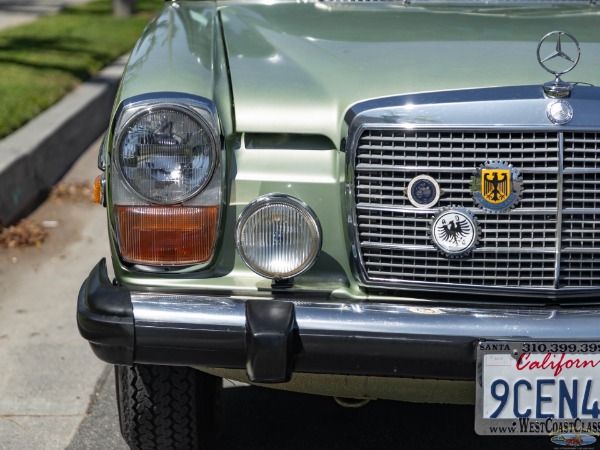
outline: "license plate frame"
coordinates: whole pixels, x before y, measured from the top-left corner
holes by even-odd
[[[476,377],[475,432],[480,435],[550,435],[562,433],[577,433],[600,434],[600,342],[540,341],[480,341],[477,346]],[[523,414],[530,410],[530,417],[516,417],[517,412]],[[564,418],[557,417],[561,411],[557,409],[562,402]],[[546,416],[554,413],[555,417],[535,417],[537,413]],[[570,417],[573,411],[577,411],[577,417]],[[580,414],[585,408],[590,414]],[[490,417],[497,412],[497,418]],[[536,401],[532,407],[532,399]],[[506,398],[503,404],[505,390]]]

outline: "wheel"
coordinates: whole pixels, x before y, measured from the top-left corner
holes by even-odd
[[[223,380],[187,367],[179,367],[144,365],[133,366],[115,366],[116,391],[121,433],[131,449],[149,450],[154,449],[193,449],[206,450],[213,447],[218,430],[220,411],[220,396]]]

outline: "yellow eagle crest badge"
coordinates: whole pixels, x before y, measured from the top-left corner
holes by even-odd
[[[504,202],[509,196],[511,192],[511,175],[510,170],[498,169],[483,169],[481,172],[482,181],[481,192],[483,198],[492,203],[497,204]]]
[[[475,203],[483,209],[490,212],[501,213],[506,212],[515,207],[520,199],[522,188],[522,177],[517,169],[507,162],[501,161],[487,161],[477,169],[471,180],[471,190]]]

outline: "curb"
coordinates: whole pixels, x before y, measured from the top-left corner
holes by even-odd
[[[95,77],[79,86],[72,92],[18,130],[0,141],[0,225],[6,226],[14,223],[32,211],[86,149],[106,130],[115,97],[127,58],[125,55],[104,69]]]

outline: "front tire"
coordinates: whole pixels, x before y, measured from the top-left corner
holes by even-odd
[[[213,447],[218,430],[220,411],[220,396],[223,379],[186,367],[157,366],[149,365],[135,365],[131,366],[115,366],[115,377],[121,432],[130,449],[148,450],[159,449],[190,449],[207,450]]]

